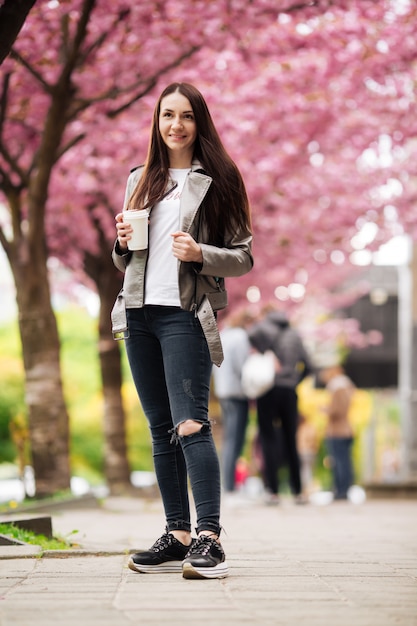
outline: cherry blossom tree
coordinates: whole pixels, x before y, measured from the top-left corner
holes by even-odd
[[[0,229],[0,241],[9,259],[15,281],[26,378],[26,390],[34,467],[38,495],[45,495],[69,486],[68,439],[68,417],[63,396],[59,360],[59,338],[51,302],[48,269],[48,246],[54,247],[54,235],[47,242],[46,223],[53,173],[63,158],[88,138],[95,127],[98,131],[97,144],[106,125],[100,128],[99,120],[113,120],[142,100],[169,71],[192,57],[204,47],[213,53],[220,51],[229,38],[242,39],[250,29],[264,28],[281,11],[308,10],[315,2],[293,4],[284,1],[279,8],[273,1],[259,0],[248,5],[240,0],[207,3],[201,0],[131,3],[126,1],[66,0],[39,0],[34,7],[8,59],[4,61],[1,74],[0,157],[0,187],[10,211],[10,223]],[[88,220],[80,217],[78,224],[78,240],[93,250],[97,238],[82,228]],[[69,197],[62,209],[65,214],[71,204]],[[190,16],[205,16],[191,22]]]
[[[261,303],[278,298],[289,310],[298,308],[313,296],[326,309],[345,304],[364,292],[360,281],[356,290],[341,294],[334,291],[356,269],[352,262],[365,246],[372,251],[395,234],[413,231],[414,213],[413,163],[415,126],[415,98],[412,86],[415,79],[414,39],[416,10],[412,4],[360,2],[340,3],[320,3],[320,11],[281,12],[276,20],[269,19],[260,30],[249,29],[244,38],[230,37],[225,48],[210,54],[204,49],[195,53],[192,63],[184,63],[169,75],[174,79],[180,77],[198,84],[207,97],[223,138],[244,173],[253,206],[256,266],[250,274],[230,283],[232,305],[245,304],[247,289],[254,286]],[[106,174],[107,185],[117,192],[112,206],[120,206],[127,169],[125,162],[135,166],[144,158],[147,138],[145,118],[149,124],[154,97],[153,92],[130,109],[125,120],[116,120],[123,154],[121,160],[113,151],[114,141],[110,148],[112,167]],[[374,226],[371,242],[363,238],[369,225]],[[97,178],[95,173],[89,180],[93,189]],[[116,162],[124,165],[119,171]]]
[[[415,102],[412,88],[415,71],[413,43],[415,35],[415,10],[390,3],[358,3],[330,3],[322,13],[285,11],[260,29],[247,31],[245,38],[229,37],[226,48],[209,54],[205,48],[195,53],[192,60],[163,77],[163,81],[180,78],[196,83],[206,95],[223,138],[244,173],[253,207],[255,238],[255,268],[249,275],[230,282],[231,306],[247,305],[247,291],[252,287],[261,304],[277,298],[293,314],[302,312],[310,332],[317,314],[350,302],[367,288],[360,280],[355,289],[340,291],[339,285],[356,270],[350,259],[365,247],[372,251],[396,233],[409,232],[413,219],[412,161],[406,158],[414,153]],[[109,234],[109,246],[114,235],[113,213],[120,208],[128,169],[144,160],[155,92],[139,100],[105,130],[100,119],[100,133],[90,135],[88,143],[69,153],[64,175],[56,168],[56,188],[68,196],[72,172],[78,171],[77,180],[82,182],[75,205],[83,206],[83,198],[96,197],[95,210]],[[353,319],[329,325],[315,333],[319,342],[342,335],[348,345],[355,346],[381,339],[374,333],[365,338]],[[72,269],[83,267],[83,242],[77,243],[77,219],[74,230],[57,207],[50,224],[53,231],[59,219],[67,236],[72,238]],[[90,249],[98,234],[95,226],[84,242]],[[363,237],[368,226],[375,226],[371,239]],[[100,137],[96,146],[90,140],[96,136]],[[100,203],[97,188],[103,196]],[[59,244],[53,253],[59,255]]]
[[[353,269],[349,260],[360,240],[359,234],[368,223],[376,224],[375,239],[367,246],[374,250],[393,235],[403,232],[415,233],[415,201],[414,168],[416,117],[415,83],[416,55],[413,43],[416,33],[416,7],[410,3],[351,2],[347,4],[329,3],[328,12],[307,18],[285,14],[265,31],[261,42],[256,34],[246,42],[245,54],[252,54],[252,63],[244,68],[244,81],[237,61],[243,53],[241,47],[223,54],[223,82],[219,72],[214,83],[222,94],[222,106],[233,106],[233,114],[227,122],[227,138],[238,161],[244,170],[254,210],[255,258],[261,260],[250,274],[242,279],[242,285],[258,285],[265,300],[273,299],[276,287],[302,283],[309,294],[340,284],[342,276]]]
[[[161,33],[166,29],[166,56],[159,65],[156,76],[195,51],[195,43],[179,38],[181,23],[169,27],[168,15],[160,16],[157,5],[149,13],[150,8],[123,2],[115,3],[81,0],[77,2],[38,2],[9,59],[2,66],[1,187],[10,209],[12,234],[8,237],[4,228],[0,232],[0,240],[8,256],[15,280],[26,378],[26,391],[37,494],[44,495],[69,486],[68,437],[68,417],[63,396],[59,359],[59,341],[55,319],[51,304],[47,262],[48,255],[45,228],[45,219],[51,174],[58,160],[84,137],[89,120],[106,113],[103,102],[109,102],[107,113],[113,115],[152,88],[155,82],[155,69],[152,62]],[[141,55],[142,37],[136,28],[141,25],[149,45],[148,55]],[[142,60],[140,72],[133,71],[140,56]]]
[[[231,307],[247,303],[248,289],[261,304],[278,297],[290,311],[295,306],[311,310],[312,300],[331,307],[330,295],[354,269],[350,259],[366,245],[371,251],[398,232],[415,233],[415,157],[416,105],[413,85],[416,79],[416,6],[406,0],[368,0],[299,2],[263,0],[243,1],[172,0],[134,4],[121,0],[38,0],[11,53],[1,66],[0,187],[10,211],[10,223],[0,228],[0,241],[8,256],[16,283],[34,461],[38,493],[49,493],[69,485],[68,418],[63,398],[59,364],[59,342],[50,296],[47,256],[58,256],[80,279],[94,285],[100,295],[99,346],[104,390],[107,473],[114,485],[127,482],[121,397],[119,347],[110,339],[109,310],[121,281],[110,265],[109,252],[114,236],[114,214],[120,209],[127,172],[145,157],[152,108],[159,89],[170,80],[189,80],[203,90],[225,144],[243,172],[253,208],[255,268],[249,275],[230,282]],[[369,224],[376,226],[365,244],[363,234]]]

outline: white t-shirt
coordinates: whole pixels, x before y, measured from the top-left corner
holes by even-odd
[[[150,216],[148,252],[148,258],[146,270],[145,289],[145,304],[172,306],[180,306],[178,278],[178,262],[172,252],[172,239],[171,234],[179,230],[180,222],[180,200],[185,181],[190,168],[186,169],[169,169],[170,177],[179,184],[174,190],[160,202],[153,207]]]

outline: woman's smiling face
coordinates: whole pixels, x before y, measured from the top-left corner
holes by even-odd
[[[188,161],[187,166],[191,164],[197,133],[197,129],[194,114],[192,108],[188,99],[177,91],[164,97],[161,102],[159,117],[159,130],[162,138],[168,149],[171,165],[174,166],[179,161],[183,162]]]

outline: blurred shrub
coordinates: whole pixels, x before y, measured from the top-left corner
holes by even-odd
[[[12,437],[10,427],[12,420],[25,421],[25,408],[23,374],[23,369],[21,357],[21,347],[18,335],[17,323],[13,322],[7,324],[0,328],[0,442],[0,462],[15,462],[17,455],[17,449]]]
[[[57,313],[57,317],[61,344],[61,361],[64,392],[70,419],[70,444],[72,473],[83,477],[93,484],[103,480],[103,403],[99,359],[97,349],[97,320],[91,317],[84,309],[74,306],[69,306]],[[24,385],[24,376],[19,335],[17,324],[14,322],[0,327],[0,462],[10,461],[18,464],[17,449],[12,440],[9,428],[11,420],[25,416]],[[132,470],[151,470],[153,466],[149,432],[128,368],[124,349],[122,349],[122,362],[125,381],[122,389],[126,413],[128,456]]]
[[[81,308],[73,306],[68,306],[57,314],[58,325],[61,344],[61,364],[65,399],[70,418],[70,450],[72,474],[79,475],[94,483],[101,480],[103,463],[102,408],[100,375],[97,348],[97,321]]]

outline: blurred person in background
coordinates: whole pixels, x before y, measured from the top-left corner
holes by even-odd
[[[353,383],[340,365],[335,365],[321,370],[320,377],[330,395],[329,403],[325,410],[327,414],[327,422],[325,434],[325,443],[330,459],[333,479],[334,499],[339,500],[345,500],[348,496],[348,491],[353,483],[353,470],[352,459],[353,431],[349,418],[349,412],[355,388]]]
[[[244,310],[236,313],[227,319],[227,324],[220,333],[223,348],[224,360],[220,368],[213,368],[214,390],[220,404],[223,428],[222,451],[222,475],[224,491],[229,494],[235,492],[236,486],[236,465],[244,446],[249,414],[249,401],[243,391],[241,383],[242,367],[251,350],[251,347],[246,329],[248,325],[253,322],[253,317],[248,311]]]
[[[297,447],[296,436],[298,420],[298,398],[296,389],[298,385],[312,370],[308,355],[298,332],[291,326],[285,313],[278,310],[271,310],[248,330],[250,342],[255,349],[262,353],[272,349],[281,366],[276,374],[273,388],[257,399],[257,412],[260,443],[264,465],[264,479],[267,492],[267,504],[277,504],[279,500],[279,467],[281,462],[277,437],[277,423],[281,428],[283,454],[289,469],[290,487],[296,503],[302,504],[306,501],[302,493],[300,470],[300,462]]]
[[[300,462],[302,493],[307,497],[311,494],[314,488],[314,467],[316,462],[319,445],[319,440],[317,430],[311,420],[300,414],[299,417],[296,438],[297,446]]]

